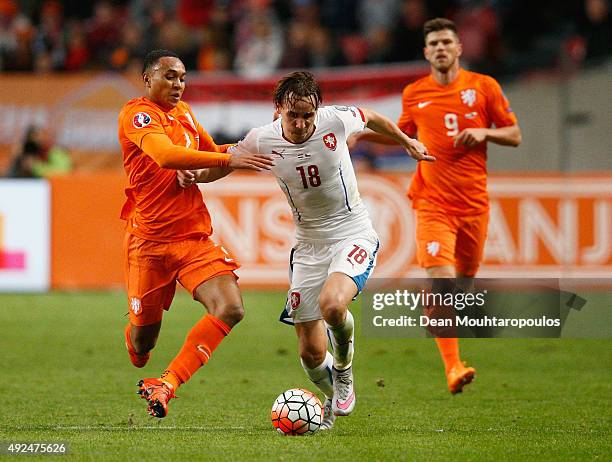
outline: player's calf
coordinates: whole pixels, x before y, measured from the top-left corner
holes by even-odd
[[[131,361],[134,366],[138,368],[141,368],[145,366],[150,358],[150,350],[145,353],[138,353],[134,347],[131,340],[131,324],[128,324],[125,329],[125,344]]]
[[[316,364],[316,359],[314,362],[312,358],[308,358],[300,357],[302,366],[312,383],[316,385],[319,390],[329,399],[333,396],[332,370],[333,364],[333,356],[327,351],[323,360],[320,364],[314,367],[309,367],[309,364]]]
[[[326,323],[327,328],[332,347],[334,360],[334,367],[339,370],[344,370],[351,366],[354,353],[354,319],[350,311],[346,311],[346,317],[343,322],[337,325],[331,325]]]

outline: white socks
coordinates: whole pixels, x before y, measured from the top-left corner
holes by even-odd
[[[310,379],[323,393],[326,397],[331,399],[333,395],[332,372],[331,370],[334,362],[333,357],[330,352],[327,352],[325,360],[320,365],[313,369],[309,369],[301,359],[302,366]]]
[[[344,370],[351,366],[354,349],[354,319],[352,314],[348,309],[347,311],[345,321],[341,324],[337,326],[331,326],[326,323],[333,349],[333,362],[334,368],[340,371]]]

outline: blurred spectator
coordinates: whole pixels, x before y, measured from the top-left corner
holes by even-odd
[[[321,22],[319,12],[319,6],[315,0],[291,0],[290,7],[291,5],[290,11],[293,21],[298,22],[312,28],[320,27]]]
[[[17,43],[15,27],[15,23],[18,17],[19,13],[16,3],[12,0],[0,0],[0,65],[2,69],[11,69],[9,64],[17,48]]]
[[[91,1],[75,0],[60,0],[63,8],[64,18],[72,20],[77,20],[81,22],[84,22],[93,16],[95,6],[95,2]],[[41,0],[19,0],[20,4],[28,3],[32,4],[33,3],[37,6],[39,6]],[[113,0],[114,3],[124,3],[124,1],[118,0]]]
[[[347,64],[345,59],[340,50],[336,42],[332,40],[331,35],[327,29],[322,27],[318,27],[310,32],[309,37],[310,41],[309,56],[309,66],[314,68],[321,67],[325,67],[342,66]]]
[[[20,178],[37,178],[48,177],[54,175],[67,173],[71,170],[72,164],[70,156],[67,150],[62,147],[55,144],[46,129],[34,126],[30,126],[27,130],[23,141],[19,148],[15,157],[7,173],[7,177]]]
[[[319,8],[317,2],[313,0],[291,0],[291,9],[292,17],[286,26],[286,45],[283,58],[279,66],[285,68],[305,68],[314,66],[313,62],[315,57],[312,48],[313,36],[317,34],[319,50],[324,53],[320,61],[326,61],[326,57],[328,50],[320,48],[326,45],[322,39],[321,32],[324,29],[319,18]]]
[[[130,0],[128,6],[128,13],[131,22],[141,25],[144,30],[148,30],[152,24],[157,22],[158,18],[153,18],[157,14],[153,12],[159,11],[168,12],[172,11],[176,4],[176,0]]]
[[[50,70],[63,70],[66,54],[64,38],[64,25],[63,8],[60,2],[56,0],[46,0],[41,7],[41,12],[37,32],[34,38],[33,46],[35,57],[35,68],[37,71],[46,72]]]
[[[64,66],[65,70],[70,71],[76,71],[84,69],[90,58],[90,54],[84,29],[83,24],[77,21],[72,21],[71,25],[69,26],[66,47],[66,58]]]
[[[201,71],[223,71],[231,69],[233,60],[232,48],[227,45],[232,42],[233,32],[233,23],[227,5],[217,4],[212,11],[210,17],[208,24],[202,27],[199,33],[199,48],[197,56],[197,69]]]
[[[177,17],[185,27],[196,28],[206,26],[209,22],[211,18],[211,14],[216,2],[215,0],[178,0],[178,4],[176,8]]]
[[[121,17],[111,3],[105,0],[101,0],[96,3],[94,7],[94,15],[90,20],[87,29],[87,36],[88,44],[92,58],[95,62],[104,63],[109,63],[111,51],[115,46],[123,24]]]
[[[15,16],[19,11],[17,3],[13,0],[0,0],[0,18],[11,18]]]
[[[500,58],[500,22],[496,13],[489,0],[470,0],[454,17],[463,48],[462,61],[466,62],[472,70],[489,74],[497,74]]]
[[[232,66],[232,57],[227,48],[222,45],[224,36],[218,30],[211,27],[204,27],[200,33],[201,41],[197,56],[197,70],[202,71],[223,71],[230,70]]]
[[[284,47],[282,34],[280,27],[275,19],[271,10],[267,8],[254,8],[245,19],[246,22],[245,27],[248,31],[247,36],[237,48],[235,63],[235,69],[241,74],[246,77],[255,78],[267,76],[277,69],[283,54]]]
[[[423,25],[430,17],[427,7],[424,0],[404,0],[401,5],[399,18],[391,33],[391,49],[390,54],[391,60],[397,62],[419,60],[423,58],[424,39],[422,29]]]
[[[118,70],[122,71],[126,70],[135,62],[141,63],[146,51],[142,45],[142,37],[141,30],[138,24],[134,24],[129,27],[124,27],[121,32],[121,42],[111,52],[109,59],[110,68],[114,70]]]
[[[393,45],[392,42],[392,36],[388,29],[383,27],[377,27],[370,30],[366,36],[368,44],[368,50],[367,63],[386,63],[391,61]]]
[[[597,62],[612,55],[612,19],[608,2],[605,0],[584,0],[584,17],[580,25],[581,32],[586,42],[586,60],[590,62]]]
[[[27,72],[34,70],[34,56],[32,46],[32,42],[35,31],[31,24],[30,20],[22,14],[18,14],[13,18],[11,32],[13,40],[12,40],[5,56],[6,70]]]
[[[178,54],[183,62],[187,69],[193,69],[196,67],[197,55],[197,49],[192,34],[187,27],[182,24],[179,20],[173,17],[168,17],[159,28],[154,48],[170,49]]]
[[[599,62],[612,55],[612,27],[609,0],[426,0],[98,0],[91,2],[76,0],[0,0],[0,71],[48,72],[93,69],[134,70],[143,53],[154,48],[174,48],[181,56],[188,70],[216,71],[234,69],[243,75],[255,77],[268,75],[279,67],[317,67],[410,61],[422,58],[423,41],[421,27],[427,19],[441,16],[453,18],[458,26],[464,49],[463,59],[475,70],[492,74],[516,74],[535,69],[549,69],[557,66],[570,43],[574,60],[583,45],[587,61]]]
[[[399,10],[400,0],[358,0],[357,5],[357,19],[361,30],[367,37],[376,30],[389,30],[396,20]]]
[[[321,21],[323,26],[329,29],[334,36],[340,37],[346,34],[354,34],[358,31],[358,27],[356,17],[355,0],[321,0],[320,15]]]
[[[310,67],[309,44],[311,31],[307,25],[303,22],[293,20],[288,27],[285,52],[280,64],[281,68],[301,68]]]
[[[361,35],[357,34],[346,35],[341,38],[340,41],[342,52],[347,64],[354,65],[359,65],[365,63],[368,57],[369,47],[367,39]]]

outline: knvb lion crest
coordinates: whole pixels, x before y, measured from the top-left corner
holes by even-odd
[[[431,241],[426,243],[426,247],[427,253],[434,257],[437,256],[440,250],[440,243],[436,241]]]
[[[336,150],[337,142],[337,141],[336,137],[334,133],[329,133],[323,137],[323,141],[326,147],[331,150],[334,151]]]
[[[462,102],[470,107],[472,107],[476,102],[476,91],[473,89],[469,89],[461,91],[461,98]]]
[[[131,297],[130,300],[130,305],[132,312],[136,315],[138,315],[141,311],[141,302],[139,298],[135,297]]]

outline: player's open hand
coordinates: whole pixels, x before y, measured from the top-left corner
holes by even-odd
[[[427,148],[424,144],[417,140],[411,138],[405,148],[409,155],[414,159],[418,161],[425,161],[432,162],[437,159],[433,156],[429,155]]]
[[[486,129],[480,128],[469,128],[461,131],[454,139],[453,147],[464,146],[470,148],[475,146],[485,141],[486,141]]]
[[[266,170],[270,170],[275,164],[272,157],[268,155],[249,152],[239,144],[228,149],[228,154],[231,154],[228,166],[233,169],[245,169],[259,171]]]
[[[196,183],[196,171],[188,170],[177,170],[177,178],[179,185],[183,188],[187,188],[191,186]]]

